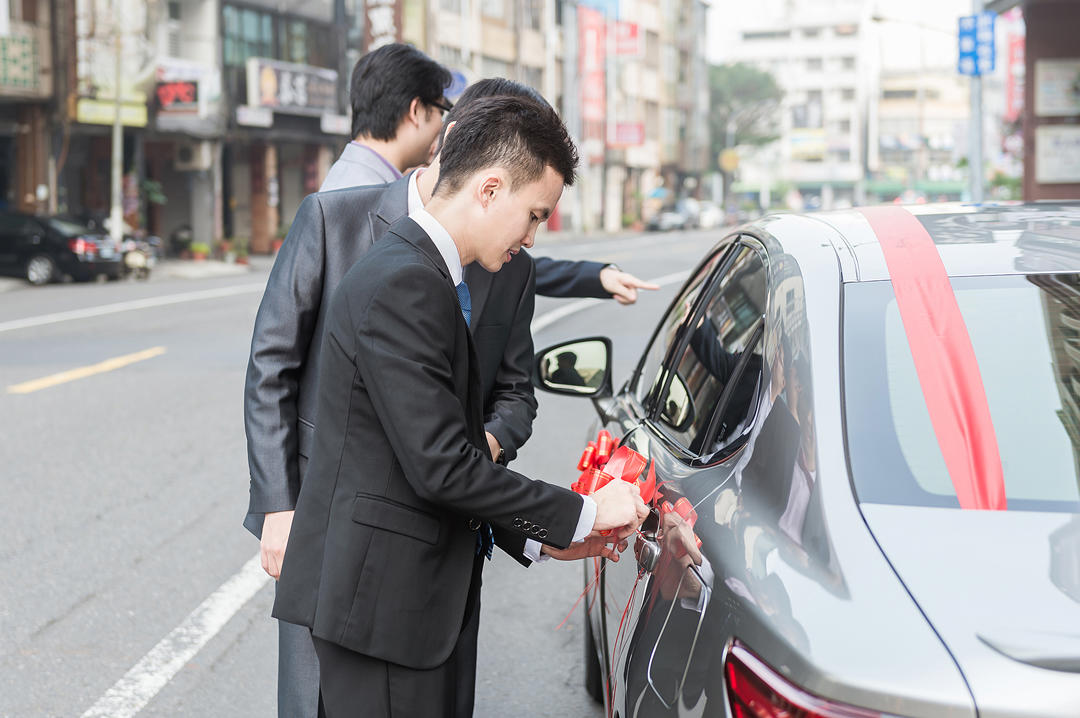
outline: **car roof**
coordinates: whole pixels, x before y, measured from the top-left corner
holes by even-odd
[[[905,206],[897,209],[915,216],[935,243],[949,276],[1013,275],[1080,272],[1080,202],[1056,201],[1055,202],[974,204],[951,203]],[[815,241],[826,240],[838,257],[844,282],[889,280],[889,274],[879,242],[868,220],[858,209],[806,214],[801,222],[794,222],[791,215],[774,217],[760,222],[782,246],[794,241],[805,242],[807,231],[813,231]]]

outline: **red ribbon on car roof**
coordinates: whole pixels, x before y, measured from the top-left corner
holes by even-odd
[[[868,221],[881,246],[931,422],[961,509],[1006,510],[1006,494],[999,450],[980,371],[968,331],[937,247],[923,225],[908,211],[899,207],[870,207],[859,210]]]

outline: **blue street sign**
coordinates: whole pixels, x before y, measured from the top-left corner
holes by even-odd
[[[601,12],[609,19],[617,19],[619,15],[619,0],[579,0],[579,4],[596,10]]]
[[[958,28],[958,72],[964,75],[977,76],[991,73],[995,66],[995,54],[994,31],[996,13],[991,12],[983,12],[976,15],[959,17]]]
[[[463,72],[455,69],[451,69],[452,82],[443,93],[445,97],[453,101],[457,99],[463,92],[466,88],[468,84],[467,78]]]

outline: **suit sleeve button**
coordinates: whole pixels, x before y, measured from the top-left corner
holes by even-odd
[[[523,524],[523,522],[521,518],[515,518],[513,522],[513,526],[516,528],[521,528]]]
[[[538,537],[542,539],[547,537],[548,533],[547,529],[542,529],[537,533]]]

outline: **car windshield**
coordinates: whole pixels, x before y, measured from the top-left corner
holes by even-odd
[[[953,278],[951,283],[976,355],[1000,455],[1009,510],[1080,511],[1080,274],[1044,275]],[[844,399],[847,440],[855,490],[861,502],[954,507],[959,506],[925,403],[891,282],[870,282],[847,285],[844,298]]]
[[[65,237],[73,237],[81,235],[92,234],[91,230],[83,225],[70,221],[57,218],[49,218],[46,221],[50,227]]]

